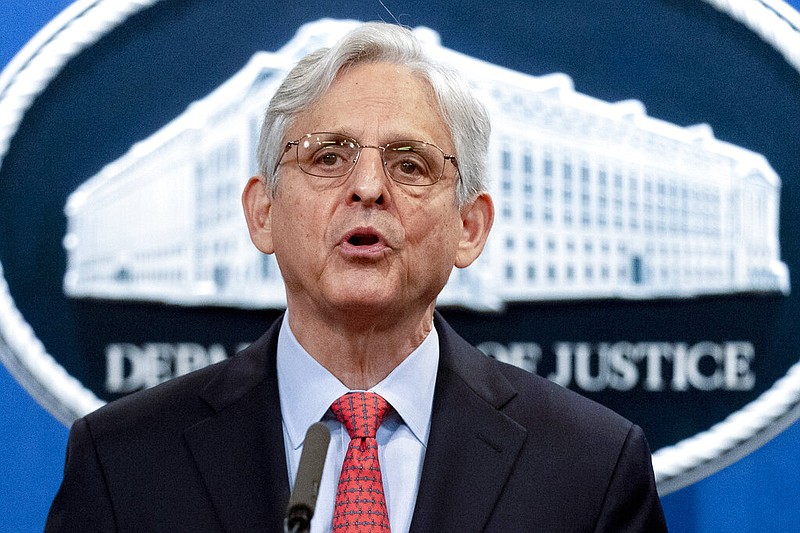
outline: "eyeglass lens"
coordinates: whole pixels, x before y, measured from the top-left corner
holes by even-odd
[[[382,147],[367,146],[363,147],[380,149],[386,171],[390,178],[399,183],[411,185],[431,185],[437,182],[442,176],[445,164],[445,155],[437,146],[420,141],[397,141]],[[314,133],[300,139],[297,145],[297,160],[301,170],[313,176],[331,178],[343,176],[351,171],[355,165],[362,149],[358,142],[336,134]]]

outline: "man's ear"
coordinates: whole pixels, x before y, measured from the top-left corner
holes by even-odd
[[[242,194],[242,203],[245,217],[251,239],[257,249],[266,254],[272,254],[274,250],[272,235],[271,218],[272,197],[262,177],[255,176],[250,178]]]
[[[494,206],[489,193],[482,192],[472,202],[461,208],[462,233],[457,252],[455,266],[459,268],[465,268],[477,259],[484,247],[494,220]]]

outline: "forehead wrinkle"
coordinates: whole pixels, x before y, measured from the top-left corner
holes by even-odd
[[[420,129],[412,127],[407,123],[387,123],[381,117],[377,117],[374,122],[368,124],[346,125],[341,123],[334,125],[319,125],[314,127],[307,133],[318,132],[327,132],[339,134],[357,141],[360,145],[383,146],[392,142],[404,140],[417,140],[439,145],[431,135],[440,132],[424,132]],[[441,132],[449,137],[449,132],[446,125],[441,121]],[[368,134],[367,129],[374,130]],[[321,124],[315,120],[314,124]]]
[[[452,148],[452,135],[443,117],[433,89],[429,82],[417,72],[403,65],[383,64],[391,68],[386,84],[379,81],[376,86],[369,78],[359,77],[360,68],[369,69],[377,64],[354,65],[340,72],[329,87],[315,103],[295,117],[290,126],[295,137],[311,132],[327,131],[351,137],[363,145],[384,145],[397,140],[418,140],[435,144],[451,154]],[[375,109],[370,111],[371,121],[363,122],[358,117],[349,122],[350,115],[331,108],[331,97],[336,101],[333,105]],[[426,117],[420,117],[419,105],[409,110],[408,99],[397,93],[412,93],[422,101],[433,114]],[[307,131],[299,131],[298,121],[310,125],[302,127]],[[337,121],[333,124],[325,122],[330,119]]]

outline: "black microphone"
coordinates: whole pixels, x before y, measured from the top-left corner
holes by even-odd
[[[326,425],[320,421],[311,425],[307,431],[295,481],[294,489],[290,498],[284,524],[284,533],[307,533],[310,528],[310,521],[313,516],[330,439],[330,433]]]

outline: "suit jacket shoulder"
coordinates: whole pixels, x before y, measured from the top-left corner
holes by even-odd
[[[274,359],[279,320],[262,338],[241,353],[227,360],[111,403],[77,421],[70,432],[63,483],[52,505],[47,525],[47,531],[282,531],[282,521],[289,495]]]
[[[666,531],[656,490],[648,448],[641,429],[609,409],[524,370],[492,360],[467,343],[437,315],[436,325],[440,338],[440,362],[430,434],[412,531],[507,531],[511,524],[518,531]]]

